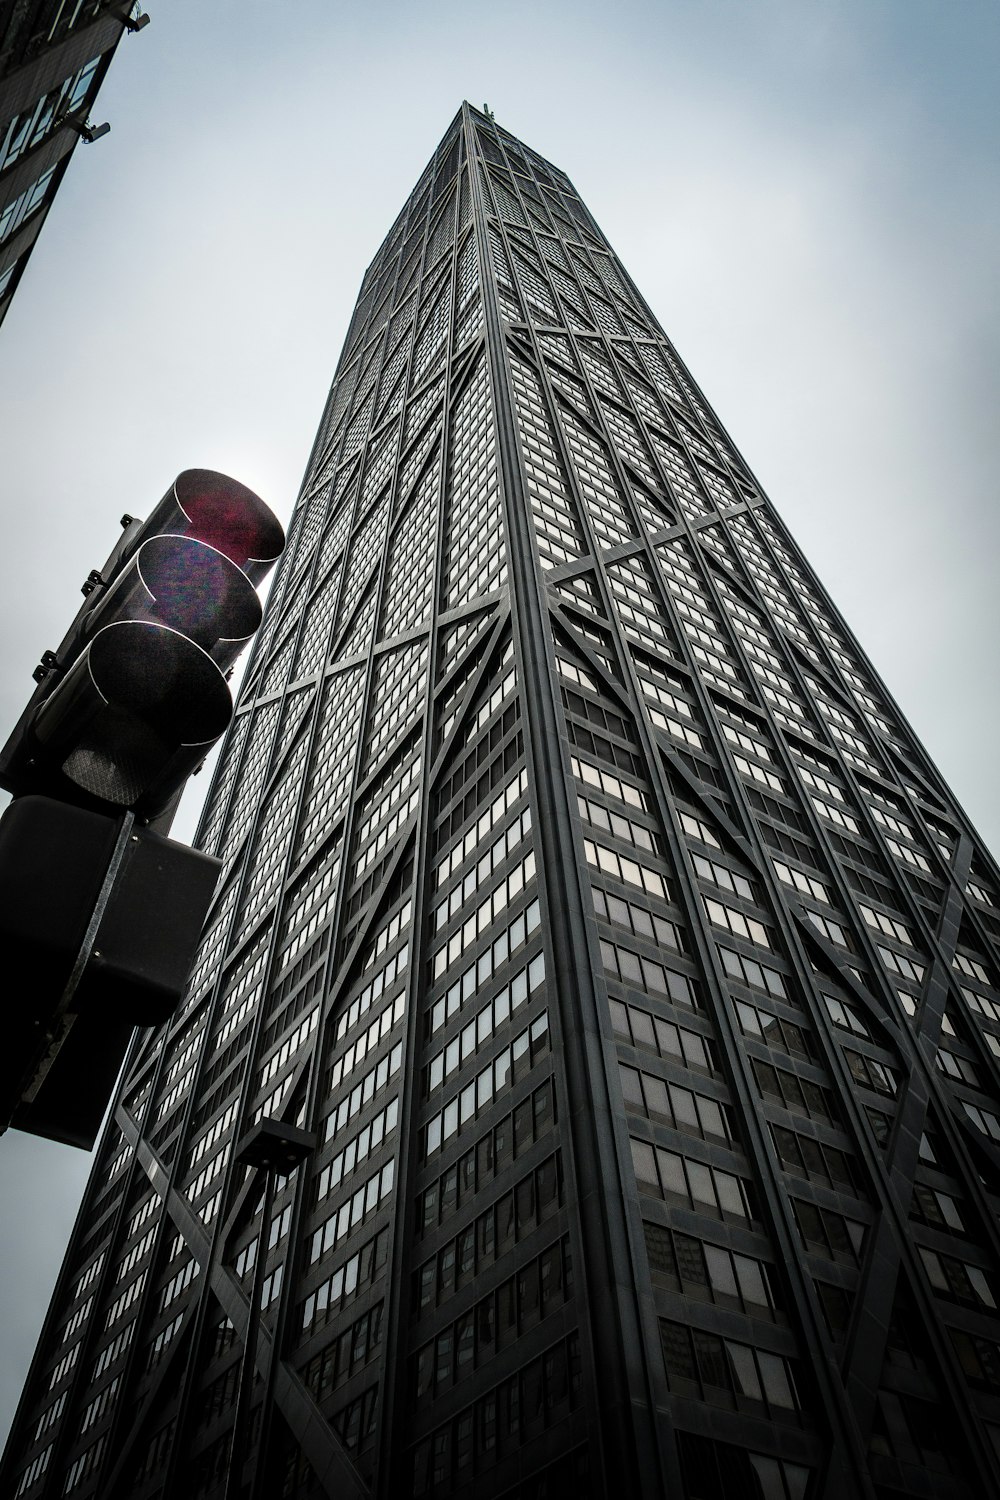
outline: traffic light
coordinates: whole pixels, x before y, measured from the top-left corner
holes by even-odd
[[[92,1143],[135,1025],[162,1023],[177,1006],[215,887],[219,862],[164,836],[181,788],[231,721],[233,707],[225,675],[261,621],[256,587],[284,546],[281,526],[256,494],[226,476],[203,469],[183,472],[145,523],[123,517],[123,535],[105,565],[84,583],[85,602],[57,651],[47,652],[35,674],[38,687],[0,755],[0,782],[15,798],[0,820],[0,933],[10,973],[25,976],[19,989],[9,987],[0,1052],[0,1122],[87,1147]]]
[[[255,588],[284,546],[281,526],[256,494],[228,477],[203,469],[182,472],[145,524],[126,516],[123,536],[104,569],[87,579],[85,603],[58,650],[43,657],[38,688],[0,757],[0,784],[16,796],[31,791],[94,807],[129,808],[146,821],[160,814],[228,725],[233,709],[224,674],[260,623],[261,609]]]

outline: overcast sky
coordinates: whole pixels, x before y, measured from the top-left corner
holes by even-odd
[[[1000,782],[996,770],[998,318],[1000,8],[994,0],[621,0],[614,5],[561,1],[349,5],[336,0],[148,0],[153,25],[122,43],[93,115],[113,132],[76,153],[0,334],[0,632],[0,730],[17,719],[42,649],[56,645],[79,602],[78,586],[114,544],[122,512],[145,515],[181,468],[204,465],[232,472],[288,518],[364,270],[463,98],[493,108],[498,121],[568,173],[965,808],[994,850],[1000,846]],[[90,1161],[81,1153],[9,1134],[0,1141],[1,1435],[10,1421]],[[195,818],[189,803],[177,828],[189,837]]]

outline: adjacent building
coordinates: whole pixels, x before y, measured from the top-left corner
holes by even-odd
[[[80,140],[90,142],[107,129],[90,121],[90,112],[117,46],[126,31],[140,29],[148,19],[128,0],[0,0],[0,318],[2,322],[74,149]]]
[[[984,1497],[1000,1487],[1000,876],[963,815],[566,176],[467,104],[454,121],[367,272],[198,838],[225,866],[186,999],[172,1025],[138,1039],[119,1091],[12,1433],[1,1484],[12,1497],[176,1497],[683,1497],[687,1500]]]

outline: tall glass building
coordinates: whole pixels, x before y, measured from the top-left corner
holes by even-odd
[[[1000,877],[966,820],[563,172],[464,105],[367,272],[199,836],[225,867],[184,1004],[169,1027],[140,1036],[126,1070],[29,1378],[3,1472],[3,1494],[133,1500],[426,1496],[827,1500],[984,1497],[1000,1489]]]

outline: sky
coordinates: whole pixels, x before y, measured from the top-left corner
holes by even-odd
[[[92,116],[112,133],[77,151],[0,333],[0,728],[13,725],[31,690],[31,668],[65,633],[87,573],[105,560],[124,512],[145,516],[184,467],[220,468],[254,488],[288,519],[364,271],[464,97],[567,172],[985,841],[1000,849],[996,682],[1000,325],[999,6],[985,0],[641,0],[402,4],[360,7],[337,0],[148,0],[153,24],[122,42]],[[0,1139],[0,1437],[11,1419],[90,1165],[84,1153],[10,1133]],[[190,838],[206,774],[187,796],[174,832]]]

